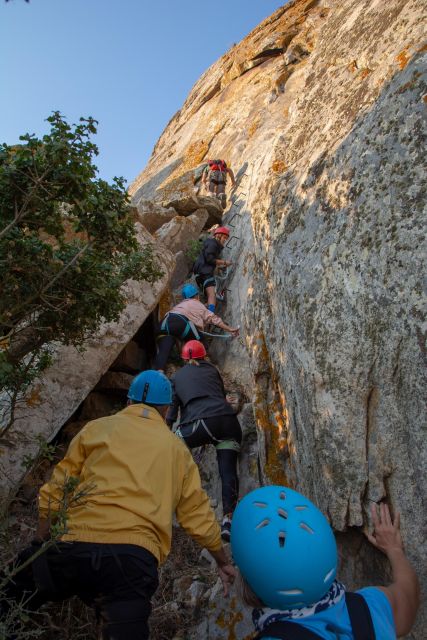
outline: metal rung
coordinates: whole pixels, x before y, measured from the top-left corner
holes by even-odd
[[[229,237],[229,238],[226,244],[224,245],[227,247],[228,247],[233,239],[240,239],[240,237],[238,236],[232,235],[234,236]]]

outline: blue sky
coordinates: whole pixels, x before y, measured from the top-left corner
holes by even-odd
[[[238,42],[266,17],[284,4],[286,0],[228,0],[221,3],[191,0],[30,0],[29,4],[22,0],[0,1],[0,81],[2,89],[0,104],[0,142],[17,143],[19,135],[27,132],[42,135],[47,129],[45,118],[54,110],[60,110],[70,123],[82,116],[92,116],[99,120],[98,134],[95,139],[100,151],[96,161],[101,177],[109,180],[115,175],[123,175],[130,183],[144,167],[159,136],[171,117],[181,106],[193,85],[204,71],[234,44]]]

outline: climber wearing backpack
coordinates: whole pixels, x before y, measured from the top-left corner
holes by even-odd
[[[224,323],[221,318],[205,307],[199,299],[199,293],[197,287],[192,284],[185,284],[182,289],[182,294],[183,300],[172,308],[164,317],[161,322],[160,331],[157,337],[158,351],[154,365],[154,369],[164,371],[168,358],[170,352],[174,344],[176,338],[183,340],[200,340],[201,338],[199,331],[203,331],[208,324],[211,323],[235,336],[239,335],[239,329],[231,327]]]
[[[223,209],[226,207],[226,198],[225,189],[227,177],[227,173],[230,176],[233,188],[236,183],[233,171],[229,168],[224,160],[209,160],[202,174],[202,181],[205,187],[209,192],[217,197],[220,201]]]
[[[232,556],[241,573],[240,590],[246,604],[254,607],[253,618],[258,635],[254,639],[313,640],[392,640],[408,633],[413,626],[419,604],[419,584],[414,570],[405,555],[399,530],[399,515],[392,521],[387,505],[380,503],[378,515],[377,505],[372,505],[373,534],[368,536],[369,541],[387,556],[391,565],[393,580],[388,587],[366,587],[354,593],[346,592],[345,587],[336,579],[338,560],[335,538],[326,517],[306,497],[286,487],[266,486],[248,493],[241,501],[234,512],[231,529]]]
[[[223,381],[216,367],[206,360],[206,351],[202,343],[192,340],[184,345],[181,355],[186,364],[172,376],[173,400],[166,417],[166,421],[171,427],[180,412],[179,425],[175,433],[185,441],[190,449],[208,444],[215,445],[219,472],[222,485],[222,496],[223,516],[221,534],[224,541],[230,541],[231,520],[238,498],[238,485],[237,462],[242,436],[241,428],[234,409],[227,401]]]
[[[196,276],[196,282],[199,287],[203,291],[207,298],[207,306],[209,310],[213,312],[215,308],[216,298],[220,299],[220,293],[216,292],[214,272],[217,267],[226,267],[231,266],[232,262],[220,258],[224,246],[229,237],[229,229],[226,227],[218,227],[213,231],[213,236],[206,239],[203,244],[201,252],[193,265],[193,271]]]
[[[158,585],[158,565],[164,562],[170,552],[174,512],[181,527],[214,557],[226,593],[235,573],[222,546],[219,527],[207,495],[202,489],[198,468],[186,446],[171,433],[164,420],[172,395],[171,385],[167,377],[158,371],[148,370],[137,375],[129,386],[127,407],[116,414],[90,421],[73,439],[64,458],[54,469],[51,479],[40,489],[39,500],[40,524],[33,545],[19,556],[18,565],[31,559],[49,537],[50,525],[64,501],[63,494],[65,483],[74,477],[80,498],[68,497],[66,528],[62,537],[4,584],[4,575],[0,577],[4,599],[0,603],[1,617],[6,620],[12,601],[22,602],[25,608],[35,610],[49,600],[61,601],[75,595],[97,610],[104,640],[145,640],[149,638],[148,621],[151,610],[150,600]]]

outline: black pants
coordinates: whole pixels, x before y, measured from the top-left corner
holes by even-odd
[[[202,290],[205,295],[207,295],[206,292],[206,288],[211,287],[215,287],[216,285],[215,277],[211,274],[206,275],[202,274],[197,274],[195,278],[197,286]]]
[[[44,562],[37,561],[20,572],[6,586],[6,598],[17,601],[31,597],[26,605],[28,609],[36,610],[43,604],[49,601],[62,601],[76,594],[86,604],[95,608],[98,619],[101,624],[103,640],[147,640],[149,636],[148,619],[151,612],[151,598],[158,586],[157,560],[150,552],[136,545],[108,544],[75,542],[71,543],[60,543],[55,547],[50,547],[43,557]],[[21,564],[33,554],[37,547],[29,547],[20,554],[17,564]],[[2,614],[7,612],[7,604],[2,602]]]
[[[190,449],[212,443],[216,448],[218,468],[222,486],[222,502],[224,515],[233,513],[238,499],[239,485],[237,471],[237,462],[242,436],[241,427],[235,415],[222,415],[198,420],[192,423],[181,425],[175,433],[183,438]]]
[[[160,330],[157,340],[158,352],[156,356],[153,368],[164,370],[171,350],[174,344],[176,338],[181,338],[187,326],[187,322],[180,316],[173,314],[169,314],[168,319],[168,332],[165,330]],[[191,340],[200,339],[190,329],[183,340],[187,341]]]

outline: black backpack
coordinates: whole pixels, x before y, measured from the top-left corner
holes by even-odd
[[[369,608],[363,597],[359,594],[351,592],[345,592],[346,604],[350,619],[354,640],[375,640],[375,633]],[[270,624],[260,633],[256,636],[254,640],[259,640],[266,637],[275,638],[282,640],[322,640],[317,634],[299,624],[293,622],[283,621],[278,621]]]

